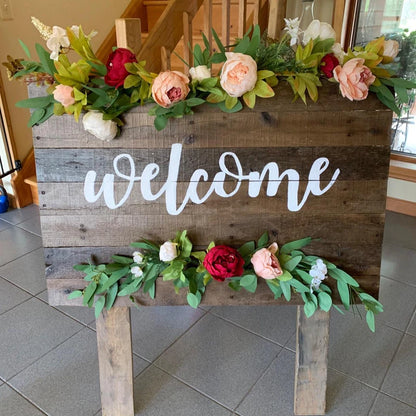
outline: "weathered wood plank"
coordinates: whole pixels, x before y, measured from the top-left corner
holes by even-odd
[[[296,351],[294,407],[294,411],[295,415],[325,415],[327,375],[328,355],[329,327],[329,313],[319,310],[311,317],[307,319],[302,307],[298,306],[297,315],[297,347]]]
[[[239,244],[259,236],[268,229],[272,236],[283,242],[308,236],[337,244],[355,244],[360,245],[364,241],[368,244],[381,244],[383,236],[384,214],[336,214],[316,213],[312,214],[307,212],[295,213],[257,214],[240,217],[232,212],[226,213],[219,211],[216,215],[199,217],[193,213],[189,214],[183,213],[178,216],[162,216],[158,215],[150,216],[123,215],[101,216],[97,215],[47,216],[41,217],[43,243],[45,247],[101,246],[103,241],[109,246],[123,246],[142,237],[158,241],[164,241],[171,236],[178,230],[187,229],[196,245],[208,245],[214,237],[218,243]]]
[[[108,311],[104,310],[98,318],[96,324],[98,355],[102,412],[103,416],[134,416],[133,383],[133,363],[130,316],[130,308],[126,307],[116,307]]]
[[[319,177],[309,178],[309,172],[314,161],[321,157],[327,158],[330,163],[328,169],[320,175],[323,181],[331,179],[334,172],[337,168],[341,170],[338,180],[355,180],[364,179],[371,180],[388,178],[388,156],[391,149],[387,146],[351,146],[343,148],[307,146],[309,147],[268,147],[242,148],[236,149],[233,153],[238,157],[245,175],[252,171],[261,172],[267,163],[274,162],[278,164],[280,173],[288,169],[294,169],[299,172],[300,180],[318,180]],[[92,170],[102,173],[114,173],[113,161],[116,156],[126,153],[124,149],[102,149],[37,149],[36,154],[37,173],[38,183],[47,182],[83,182],[87,173]],[[178,175],[178,182],[189,182],[190,178],[196,169],[205,169],[211,181],[219,169],[219,158],[223,154],[230,151],[225,148],[199,149],[182,148],[180,169]],[[165,181],[168,175],[171,149],[129,149],[128,153],[133,159],[135,166],[136,176],[140,176],[144,168],[150,163],[157,163],[160,169],[156,179],[160,182]],[[127,159],[123,158],[117,163],[121,172],[129,176],[131,169]],[[228,169],[232,172],[237,172],[236,165],[233,159],[229,156],[226,161]],[[115,181],[126,181],[117,175]],[[228,175],[225,180],[235,180]]]
[[[383,212],[385,203],[386,180],[372,180],[342,181],[337,183],[322,197],[311,196],[305,205],[305,209],[330,213],[358,213],[356,214]],[[67,183],[60,183],[49,182],[38,184],[42,215],[73,215],[75,210],[77,214],[90,214],[92,207],[96,215],[111,215],[102,197],[93,204],[87,202],[83,194],[84,183],[71,182]],[[197,215],[210,215],[226,209],[232,205],[248,214],[261,214],[266,211],[279,212],[287,210],[287,203],[288,181],[283,181],[279,187],[278,196],[269,198],[266,194],[267,183],[262,183],[258,198],[247,198],[248,192],[248,182],[243,182],[238,193],[230,199],[226,199],[214,194],[210,197],[209,202],[197,206]],[[137,192],[133,191],[127,203],[116,210],[118,215],[158,215],[166,214],[166,206],[165,195],[156,201],[147,201],[143,199],[138,187]],[[115,199],[119,202],[125,193],[126,185],[122,183],[115,183]],[[186,193],[188,183],[177,183],[178,201],[182,201]],[[198,191],[203,196],[208,190],[211,183],[201,183],[198,187]],[[304,194],[308,182],[302,181],[299,185],[299,195]],[[226,191],[230,192],[236,185],[232,182],[227,182],[225,186]],[[159,189],[163,184],[155,183],[155,189]]]

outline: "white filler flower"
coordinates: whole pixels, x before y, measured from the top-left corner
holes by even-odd
[[[68,38],[66,30],[58,26],[53,26],[52,31],[52,36],[48,39],[46,43],[47,47],[51,50],[50,58],[54,60],[58,60],[59,54],[62,48],[67,48],[70,46],[70,42]]]
[[[83,126],[85,130],[93,135],[98,138],[104,141],[111,141],[117,134],[117,125],[114,121],[110,120],[103,120],[103,113],[96,111],[88,111],[83,117]]]
[[[169,241],[166,241],[160,248],[159,257],[161,261],[165,261],[166,262],[174,260],[178,255],[177,250],[177,244]]]
[[[144,257],[142,253],[138,251],[134,251],[136,252],[133,252],[133,261],[138,264],[141,264],[143,261]]]
[[[284,31],[286,31],[290,37],[291,38],[290,45],[290,46],[294,46],[298,43],[299,35],[299,30],[300,30],[299,26],[300,22],[298,17],[294,18],[295,19],[285,18],[284,20],[286,24]]]
[[[142,276],[143,275],[143,271],[139,266],[135,266],[131,268],[131,272],[136,278],[137,276],[137,278]]]
[[[322,260],[323,259],[317,259],[315,265],[314,264],[309,272],[309,275],[313,277],[310,287],[310,291],[312,294],[314,290],[317,291],[322,281],[327,278],[326,273],[327,275],[327,268],[325,264]]]

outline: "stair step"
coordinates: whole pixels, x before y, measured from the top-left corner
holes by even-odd
[[[38,188],[37,179],[36,175],[33,175],[29,177],[24,179],[24,182],[30,186],[32,196],[34,204],[39,205]]]

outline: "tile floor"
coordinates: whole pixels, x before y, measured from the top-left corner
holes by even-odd
[[[136,411],[136,415],[159,416],[250,416],[293,415],[295,306],[270,307],[222,307],[193,310],[189,307],[132,309]],[[68,307],[54,308],[47,304],[38,207],[29,207],[0,214],[0,415],[5,416],[101,416],[94,318],[92,310]],[[387,212],[382,268],[381,297],[386,311],[378,320],[377,332],[373,335],[359,319],[332,313],[331,320],[327,406],[330,416],[416,416],[416,218]]]

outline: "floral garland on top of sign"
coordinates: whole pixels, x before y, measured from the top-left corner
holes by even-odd
[[[254,108],[257,97],[268,98],[275,96],[274,89],[282,79],[287,81],[293,90],[294,98],[318,100],[318,87],[322,87],[321,78],[338,83],[342,96],[352,101],[366,99],[369,91],[374,92],[381,101],[399,115],[400,105],[408,102],[408,90],[416,87],[416,83],[396,77],[390,65],[398,59],[399,45],[396,40],[386,40],[383,36],[370,42],[364,46],[358,46],[345,52],[335,40],[335,30],[328,24],[315,19],[303,33],[299,28],[299,19],[286,19],[285,34],[281,40],[274,40],[261,35],[259,26],[255,26],[232,46],[223,45],[213,29],[213,35],[219,52],[211,52],[207,38],[203,36],[204,48],[196,44],[193,50],[194,67],[190,67],[188,76],[178,71],[165,71],[158,74],[147,72],[145,61],[139,62],[130,50],[116,47],[109,57],[106,65],[99,61],[91,48],[90,41],[96,32],[85,35],[80,25],[65,29],[56,26],[50,27],[45,25],[36,18],[32,18],[32,22],[46,41],[47,51],[39,44],[35,45],[40,62],[32,60],[29,50],[24,43],[20,42],[27,56],[26,60],[9,58],[5,64],[10,78],[25,79],[29,82],[47,81],[50,85],[47,96],[27,99],[16,103],[20,107],[34,109],[29,122],[30,126],[42,123],[53,115],[71,114],[78,120],[82,111],[86,112],[82,120],[85,130],[103,140],[111,140],[121,131],[123,113],[136,106],[151,102],[157,103],[148,113],[155,116],[154,126],[161,131],[166,125],[169,118],[176,118],[193,113],[194,108],[205,103],[217,106],[225,112],[237,112],[243,108],[243,102],[250,108]],[[70,63],[67,54],[72,49],[82,58],[76,62]],[[219,74],[213,74],[212,64],[223,64]]]
[[[111,309],[117,297],[129,296],[134,303],[133,294],[141,290],[154,300],[157,291],[156,281],[160,277],[165,281],[171,281],[177,294],[184,287],[187,291],[187,302],[192,308],[197,308],[210,283],[214,280],[221,283],[227,282],[229,287],[236,291],[244,290],[255,294],[259,278],[265,280],[275,299],[284,297],[287,301],[291,300],[292,293],[299,293],[304,303],[304,312],[308,318],[318,310],[329,311],[332,307],[343,313],[333,300],[340,300],[345,310],[349,310],[357,301],[362,303],[366,310],[366,321],[371,331],[375,332],[375,314],[383,312],[383,305],[373,297],[363,291],[358,282],[347,273],[328,261],[319,257],[305,254],[301,250],[312,241],[310,237],[287,243],[279,249],[277,243],[269,244],[269,233],[264,233],[257,242],[253,241],[247,242],[237,249],[224,245],[217,245],[210,243],[206,250],[195,251],[186,231],[178,232],[174,240],[166,241],[161,246],[145,239],[131,244],[136,250],[131,257],[115,255],[111,264],[90,265],[80,264],[74,266],[75,270],[85,273],[84,279],[89,283],[84,290],[75,290],[69,296],[70,300],[83,296],[83,305],[94,307],[97,318],[104,308]],[[330,278],[336,282],[336,290],[325,284]]]

